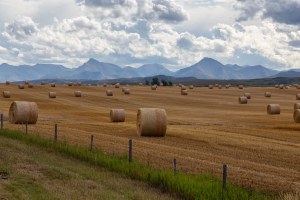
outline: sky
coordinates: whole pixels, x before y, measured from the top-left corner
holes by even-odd
[[[44,63],[60,64],[70,68],[78,67],[91,58],[104,62],[116,64],[121,67],[128,66],[138,67],[144,64],[159,63],[173,71],[193,65],[205,57],[209,57],[217,60],[224,64],[253,65],[260,65],[277,70],[285,70],[295,68],[300,68],[300,0],[63,0],[0,0],[0,63],[6,63],[14,65]]]

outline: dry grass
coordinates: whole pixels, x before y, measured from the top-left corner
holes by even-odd
[[[50,138],[54,138],[54,124],[58,123],[58,139],[73,144],[87,146],[90,142],[90,136],[94,134],[94,146],[109,152],[120,154],[128,153],[128,139],[133,139],[133,156],[143,162],[156,167],[173,168],[173,158],[177,158],[178,170],[190,173],[207,173],[222,176],[222,164],[228,164],[228,179],[237,185],[258,189],[291,192],[297,191],[300,186],[300,165],[299,161],[300,149],[299,124],[294,123],[293,117],[296,89],[282,90],[274,88],[257,87],[253,88],[244,87],[242,91],[235,87],[224,90],[210,90],[206,87],[200,88],[195,87],[187,96],[178,95],[178,87],[162,87],[156,91],[151,91],[149,87],[127,86],[134,89],[134,93],[130,95],[123,95],[121,88],[115,90],[113,98],[105,95],[106,88],[100,87],[82,87],[82,98],[74,98],[72,87],[64,86],[50,87],[37,85],[31,90],[18,90],[14,83],[9,86],[1,83],[0,91],[9,90],[15,95],[9,99],[0,99],[0,109],[7,121],[9,106],[13,100],[37,102],[39,109],[39,120],[36,125],[29,125],[28,132]],[[164,138],[141,137],[136,134],[136,116],[138,108],[161,108],[166,110],[168,121],[167,134]],[[126,110],[126,123],[110,123],[109,111],[113,108]],[[266,109],[268,104],[280,104],[281,110],[281,115],[267,115]],[[237,98],[246,92],[251,93],[251,98],[245,106],[238,103]],[[24,125],[12,125],[5,121],[4,127],[14,129],[25,130]],[[50,101],[48,97],[49,90],[57,92],[58,97]],[[272,98],[264,98],[266,90],[272,93]]]

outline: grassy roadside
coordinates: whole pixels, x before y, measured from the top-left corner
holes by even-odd
[[[135,161],[129,164],[126,156],[121,157],[104,153],[98,150],[91,152],[88,148],[76,146],[70,146],[61,142],[55,142],[51,140],[33,136],[26,136],[25,134],[15,131],[10,131],[5,129],[0,131],[0,136],[3,136],[23,141],[29,144],[33,144],[36,146],[41,147],[45,150],[62,154],[65,156],[75,158],[89,163],[97,167],[101,166],[113,172],[117,172],[122,175],[137,180],[142,181],[161,190],[163,192],[167,192],[173,195],[175,195],[183,199],[228,199],[232,200],[251,199],[274,199],[274,195],[263,194],[257,191],[244,189],[232,184],[228,183],[226,192],[222,190],[222,184],[221,180],[213,176],[209,176],[204,174],[196,175],[189,175],[182,173],[176,175],[171,171],[152,168]]]

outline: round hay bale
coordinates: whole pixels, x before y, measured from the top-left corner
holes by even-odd
[[[290,89],[290,86],[285,86],[285,89]]]
[[[218,89],[222,89],[222,85],[220,85],[219,84]]]
[[[239,101],[240,104],[247,104],[247,97],[243,96],[245,97],[239,97],[238,101]]]
[[[188,95],[188,91],[186,90],[181,90],[181,95]]]
[[[181,90],[186,90],[186,88],[183,84],[181,87]]]
[[[107,87],[107,83],[103,83],[103,87]]]
[[[26,123],[27,120],[28,124],[36,124],[38,117],[38,107],[36,103],[32,102],[14,101],[11,105],[9,111],[9,122],[13,124],[22,124]]]
[[[300,103],[295,103],[294,106],[294,110],[299,109],[300,109]]]
[[[142,136],[146,136],[163,137],[165,136],[167,128],[167,117],[166,113],[164,109],[154,108],[140,108],[137,113],[137,135]]]
[[[156,86],[151,86],[151,90],[156,90]]]
[[[139,82],[139,86],[142,86],[144,84],[140,83]]]
[[[115,86],[115,88],[119,88],[120,84],[118,83],[116,83]]]
[[[248,98],[246,99],[251,99],[251,94],[249,93],[245,93],[244,96]]]
[[[23,84],[19,84],[18,87],[20,89],[24,89],[24,85]]]
[[[280,105],[278,104],[269,104],[267,107],[267,112],[269,115],[280,114]]]
[[[299,100],[300,100],[300,94],[296,94],[296,99]]]
[[[29,88],[33,88],[33,84],[31,83],[29,83],[28,86]]]
[[[297,85],[297,89],[300,89],[300,85]]]
[[[217,84],[215,84],[215,87],[219,87],[219,85]]]
[[[112,109],[110,112],[110,121],[113,122],[124,122],[125,120],[125,110],[123,109]]]
[[[82,85],[81,82],[76,83],[79,85],[77,86],[81,86]]]
[[[182,87],[182,86],[181,82],[179,85],[178,83],[178,87]]]
[[[51,87],[55,87],[55,83],[51,83]]]
[[[297,87],[299,85],[297,84],[293,84],[293,87]]]
[[[160,86],[164,86],[163,83],[160,83]]]
[[[75,91],[74,93],[75,97],[81,97],[81,91]]]
[[[269,92],[265,92],[265,97],[271,97],[271,93]]]
[[[189,85],[189,89],[193,89],[193,85]]]
[[[239,85],[239,89],[243,89],[243,85]]]
[[[111,90],[106,90],[106,95],[109,96],[113,96],[113,91]]]
[[[155,86],[157,88],[158,87],[157,84],[152,85]]]
[[[74,86],[77,86],[78,84],[79,83],[74,83]]]
[[[6,85],[10,85],[10,81],[6,81]]]
[[[42,80],[41,85],[45,85],[45,82],[43,81]]]
[[[56,92],[49,92],[49,98],[56,98]]]
[[[275,85],[275,88],[279,88],[279,85]]]
[[[68,86],[72,86],[73,85],[72,82],[68,82]]]
[[[126,87],[122,87],[122,92],[126,91],[124,90],[128,88]]]
[[[279,89],[284,89],[284,86],[283,85],[279,85]]]
[[[229,87],[229,85],[224,86],[226,87],[227,90]]]
[[[126,88],[124,91],[124,94],[130,94],[130,89]]]
[[[29,81],[25,81],[25,85],[28,85],[29,83]]]
[[[3,98],[10,98],[11,94],[10,91],[4,91],[3,94]]]
[[[231,87],[231,84],[228,84],[229,87]]]
[[[300,109],[295,109],[294,112],[293,116],[294,118],[294,122],[296,123],[300,123]]]
[[[209,85],[208,89],[209,87],[209,89],[213,89],[213,85]]]

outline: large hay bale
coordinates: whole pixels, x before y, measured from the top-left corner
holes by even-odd
[[[74,93],[75,97],[81,97],[81,91],[75,91]]]
[[[103,87],[107,87],[107,83],[103,83]]]
[[[152,85],[155,86],[157,88],[158,87],[157,84]]]
[[[45,82],[43,81],[41,81],[41,85],[45,85]]]
[[[188,91],[186,90],[181,90],[181,95],[188,95]]]
[[[299,109],[300,109],[300,103],[295,103],[294,106],[294,110]]]
[[[163,83],[160,83],[160,86],[164,86]]]
[[[296,94],[296,99],[299,100],[300,100],[300,94]]]
[[[281,83],[281,85],[279,85],[279,89],[284,89],[284,87]]]
[[[293,116],[295,124],[296,123],[300,123],[300,109],[295,109],[294,112]]]
[[[119,88],[120,84],[118,83],[116,83],[115,86],[115,88]]]
[[[156,86],[151,86],[151,90],[156,90]]]
[[[23,84],[19,84],[18,87],[20,89],[24,89],[24,85]]]
[[[9,111],[9,119],[10,123],[15,124],[22,124],[26,123],[27,120],[28,124],[36,124],[38,117],[38,107],[36,103],[32,102],[14,101],[11,105]]]
[[[219,85],[217,84],[215,84],[215,87],[219,87]]]
[[[124,90],[128,88],[126,87],[122,87],[122,92],[126,91]]]
[[[239,89],[243,89],[243,85],[239,85]]]
[[[222,89],[222,85],[218,85],[218,89]]]
[[[51,83],[51,87],[55,87],[55,83]]]
[[[130,94],[130,89],[126,88],[124,91],[124,94]]]
[[[182,86],[181,82],[179,85],[178,83],[178,87],[182,87]]]
[[[244,93],[244,96],[248,98],[246,99],[251,99],[251,94],[249,93]]]
[[[82,85],[81,82],[78,82],[78,86],[81,86]]]
[[[208,89],[209,87],[209,89],[213,89],[213,85],[209,85]]]
[[[271,93],[269,92],[265,92],[265,97],[271,97]]]
[[[56,98],[56,92],[49,92],[49,98]]]
[[[29,83],[28,86],[29,88],[33,88],[33,84],[31,83]]]
[[[29,83],[29,81],[25,81],[25,85],[28,85]]]
[[[147,136],[164,137],[166,133],[167,127],[167,117],[166,113],[164,109],[154,108],[140,108],[137,113],[137,135],[142,136]]]
[[[77,83],[72,84],[75,86],[76,86],[79,84]]]
[[[142,86],[144,84],[140,83],[139,82],[139,86]]]
[[[227,90],[229,87],[229,85],[224,86],[226,87]]]
[[[231,87],[231,84],[228,84],[229,87]]]
[[[238,101],[239,101],[240,104],[247,104],[247,97],[243,96],[245,97],[239,97]]]
[[[193,89],[193,85],[189,85],[189,89]]]
[[[275,88],[279,88],[279,85],[275,85]]]
[[[109,96],[113,96],[113,91],[111,90],[106,90],[106,95]]]
[[[297,87],[299,85],[297,84],[293,84],[293,87]]]
[[[300,85],[297,85],[297,89],[300,89]]]
[[[73,85],[72,82],[68,82],[68,86],[72,86]]]
[[[181,87],[181,90],[186,90],[186,88],[183,84]]]
[[[113,122],[124,122],[125,120],[125,110],[123,109],[112,109],[110,112],[110,121]]]
[[[267,107],[267,112],[269,115],[280,114],[280,105],[278,104],[269,104]]]
[[[10,85],[10,81],[6,81],[6,85]]]
[[[290,89],[290,86],[285,86],[285,89]]]
[[[10,91],[4,91],[3,94],[3,98],[10,98],[11,94]]]

